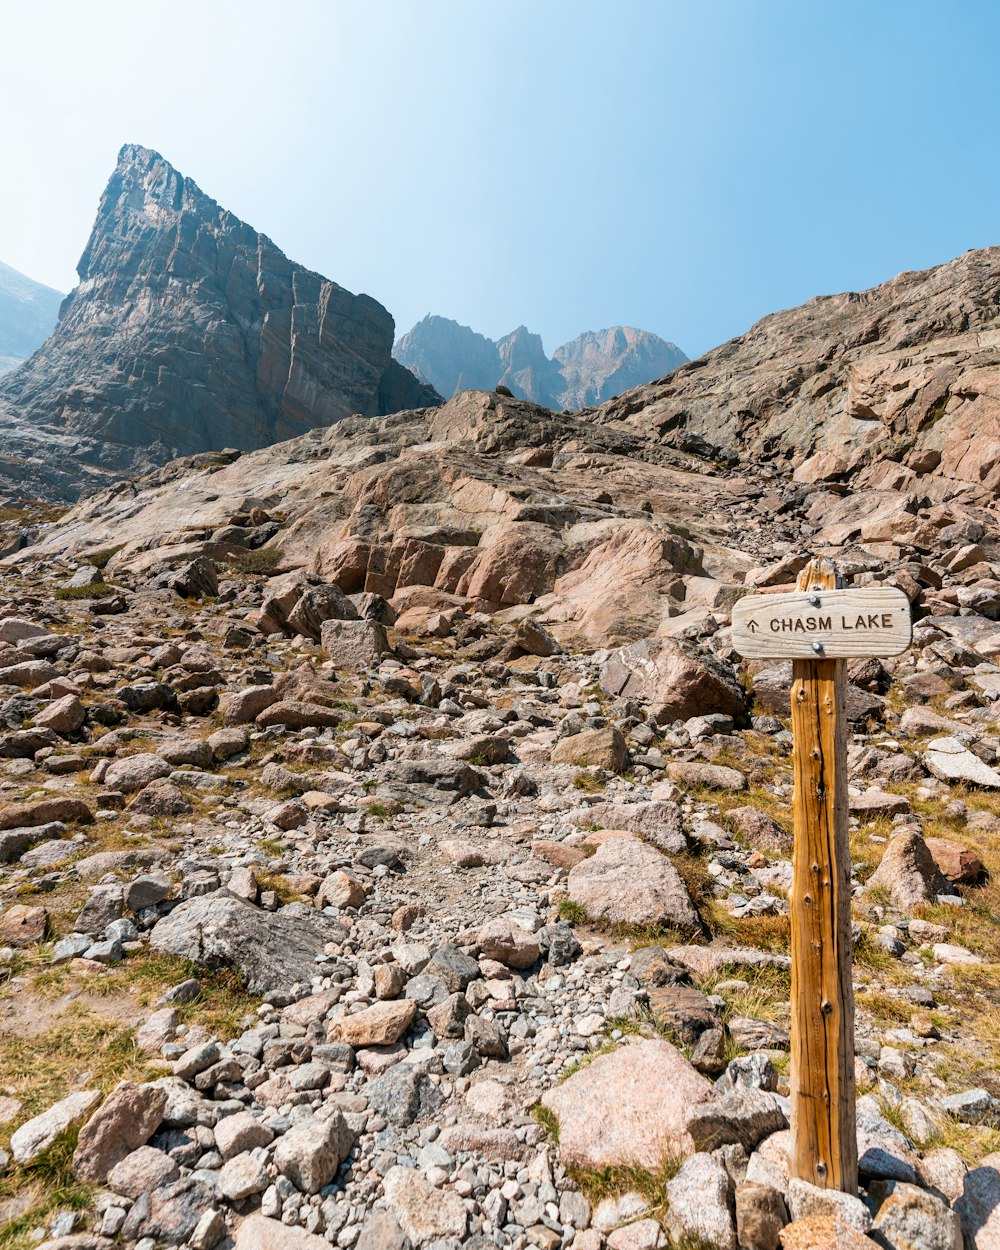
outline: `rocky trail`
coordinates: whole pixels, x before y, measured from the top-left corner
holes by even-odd
[[[1000,1242],[1000,521],[989,498],[909,469],[895,480],[797,482],[769,467],[713,462],[627,428],[548,412],[497,394],[464,394],[442,408],[348,423],[257,452],[194,457],[86,500],[55,522],[7,521],[0,603],[0,1133],[0,1245],[10,1250],[237,1246],[239,1250],[498,1248],[793,1250],[883,1245],[901,1250],[988,1250]],[[850,663],[850,794],[861,1196],[820,1190],[788,1177],[788,903],[792,787],[787,664],[738,662],[729,640],[730,607],[744,592],[790,585],[809,551],[833,556],[854,585],[897,585],[915,607],[914,647],[898,660]]]

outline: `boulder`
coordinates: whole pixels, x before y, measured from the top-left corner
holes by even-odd
[[[323,625],[327,620],[348,621],[357,621],[359,616],[355,605],[339,587],[330,583],[306,589],[297,600],[287,616],[287,629],[319,642]]]
[[[336,727],[343,720],[343,714],[335,709],[306,701],[280,699],[266,706],[256,717],[256,724],[262,728],[282,726],[292,729]]]
[[[978,1165],[967,1173],[962,1193],[954,1203],[954,1208],[959,1217],[967,1245],[973,1250],[996,1250],[1000,1245],[1000,1153],[994,1153],[981,1159]]]
[[[324,1237],[309,1233],[303,1228],[284,1224],[279,1220],[266,1217],[259,1214],[254,1214],[243,1220],[235,1234],[234,1250],[329,1250],[330,1244]]]
[[[793,846],[793,837],[781,824],[766,813],[751,805],[747,805],[729,810],[728,817],[735,834],[754,848],[765,851],[787,852]]]
[[[872,1204],[881,1200],[875,1211],[872,1227],[873,1234],[896,1250],[964,1250],[960,1216],[938,1197],[915,1185],[894,1181],[880,1183],[876,1182],[870,1187],[869,1199]]]
[[[345,1043],[356,1049],[371,1046],[393,1045],[403,1036],[412,1023],[416,1015],[417,1003],[412,999],[378,1002],[355,1014],[342,1014],[329,1021],[327,1028],[328,1041]]]
[[[716,1250],[737,1250],[736,1232],[729,1206],[730,1179],[723,1165],[709,1153],[695,1153],[686,1159],[677,1173],[666,1185],[667,1205],[666,1225],[672,1236],[681,1242],[687,1239],[712,1246]]]
[[[149,1085],[139,1085],[130,1081],[122,1081],[112,1091],[80,1131],[72,1165],[74,1174],[82,1180],[103,1183],[113,1167],[133,1151],[146,1144],[161,1123],[167,1100],[166,1092]]]
[[[624,738],[616,727],[609,726],[601,729],[586,730],[562,739],[553,748],[550,756],[552,764],[569,764],[584,767],[598,767],[614,773],[622,773],[627,762],[628,752]]]
[[[109,789],[129,793],[140,790],[151,782],[169,776],[172,770],[170,764],[158,755],[148,753],[132,755],[112,762],[105,773],[102,784]]]
[[[701,921],[680,875],[669,859],[654,848],[630,836],[619,836],[603,841],[595,854],[574,867],[567,878],[567,890],[570,900],[583,905],[590,919],[637,926],[659,926],[691,933],[701,931]]]
[[[41,826],[53,822],[69,822],[90,823],[93,819],[93,815],[89,807],[82,800],[69,798],[55,798],[29,802],[8,804],[0,808],[0,830],[5,830]]]
[[[931,740],[925,748],[922,759],[925,767],[936,777],[947,782],[961,782],[989,789],[1000,789],[1000,773],[988,765],[959,741],[956,737],[946,735]]]
[[[591,828],[622,830],[641,834],[643,839],[667,854],[682,852],[688,848],[680,810],[676,803],[660,800],[646,802],[630,803],[600,803],[573,810],[565,818],[569,824]]]
[[[72,1094],[49,1107],[46,1111],[22,1124],[13,1134],[10,1141],[10,1149],[15,1162],[23,1166],[30,1163],[46,1150],[61,1134],[82,1123],[101,1100],[101,1095],[98,1091],[84,1090]]]
[[[675,639],[647,639],[622,648],[612,654],[601,669],[600,686],[609,696],[648,702],[653,717],[659,725],[716,712],[743,718],[746,710],[746,696],[731,668],[708,651],[700,650],[688,642]]]
[[[34,717],[35,726],[53,731],[61,735],[75,734],[86,722],[86,710],[76,694],[68,694],[51,702]]]
[[[280,699],[280,692],[270,685],[248,687],[241,691],[225,695],[220,701],[220,712],[226,726],[235,726],[253,723],[260,713]]]
[[[336,668],[360,671],[376,667],[383,657],[391,652],[385,627],[379,622],[371,619],[351,620],[333,620],[323,621],[321,633],[321,646]]]
[[[520,970],[528,969],[537,962],[541,953],[539,941],[509,917],[499,917],[488,921],[480,927],[476,938],[482,957],[494,960],[508,967]]]
[[[892,907],[908,912],[924,904],[934,902],[938,893],[945,892],[945,885],[927,845],[919,833],[908,829],[894,837],[887,846],[879,866],[869,879],[865,889],[870,892],[874,887],[882,887],[888,890]]]
[[[268,995],[275,1001],[290,1001],[296,984],[307,988],[316,971],[315,958],[327,942],[342,940],[343,932],[335,920],[302,904],[292,903],[270,914],[222,889],[209,894],[188,899],[156,923],[150,935],[150,947],[214,968],[232,966],[243,975],[249,992]]]
[[[383,1191],[386,1201],[402,1229],[414,1247],[421,1247],[450,1238],[460,1241],[465,1237],[468,1219],[465,1204],[453,1190],[446,1188],[438,1189],[417,1170],[396,1165],[390,1168],[383,1180]]]
[[[559,1126],[559,1154],[564,1165],[586,1168],[599,1168],[634,1165],[655,1171],[666,1157],[690,1155],[696,1147],[687,1129],[688,1119],[699,1105],[718,1096],[713,1087],[673,1045],[661,1039],[624,1045],[593,1060],[561,1084],[545,1092],[541,1103],[556,1116]]]
[[[983,863],[974,851],[963,843],[951,839],[935,838],[926,838],[925,842],[938,869],[945,878],[954,883],[974,883],[983,873]]]
[[[317,1116],[296,1124],[279,1139],[274,1152],[274,1163],[280,1173],[291,1181],[302,1193],[315,1194],[331,1182],[352,1148],[353,1136],[342,1114],[336,1110],[328,1117],[322,1120]]]

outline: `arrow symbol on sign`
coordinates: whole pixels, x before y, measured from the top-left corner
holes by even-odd
[[[752,633],[758,628],[758,624],[755,620],[751,619],[746,624],[747,629]]]

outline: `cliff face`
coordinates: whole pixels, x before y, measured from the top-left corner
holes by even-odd
[[[806,483],[837,479],[910,481],[923,474],[995,490],[1000,488],[1000,247],[968,252],[951,262],[926,271],[905,273],[868,291],[816,298],[801,306],[767,316],[741,336],[682,366],[661,382],[639,387],[596,411],[595,418],[652,434],[662,443],[717,459],[768,462]]]
[[[165,462],[174,456],[224,448],[253,449],[356,414],[372,416],[387,410],[385,404],[411,408],[438,401],[433,392],[391,360],[394,322],[384,307],[290,261],[271,241],[216,203],[156,153],[139,146],[126,146],[101,200],[94,228],[78,266],[80,283],[64,304],[56,331],[30,361],[0,381],[0,409],[7,432],[0,439],[0,453],[18,455],[54,436],[83,465],[121,472]]]
[[[0,375],[7,372],[25,359],[43,343],[55,326],[62,295],[53,289],[36,282],[6,265],[0,262]]]
[[[626,326],[587,332],[556,350],[551,359],[546,356],[540,336],[521,326],[496,342],[447,318],[428,315],[397,342],[393,355],[448,398],[464,389],[491,389],[502,382],[518,397],[556,409],[576,409],[606,401],[624,389],[661,378],[688,359],[680,349],[651,333]]]

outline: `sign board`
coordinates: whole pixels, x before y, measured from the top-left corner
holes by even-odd
[[[747,596],[737,601],[732,610],[732,641],[734,649],[745,658],[826,659],[890,656],[902,653],[911,644],[912,626],[909,601],[903,591],[888,587],[855,587],[844,589],[817,589]]]

